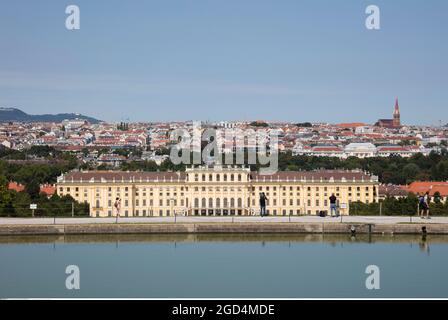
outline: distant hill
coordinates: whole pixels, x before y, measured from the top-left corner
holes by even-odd
[[[0,107],[0,122],[60,122],[64,120],[68,120],[81,119],[85,120],[91,123],[97,123],[101,122],[100,120],[80,114],[72,113],[49,114],[37,115],[31,115],[26,113],[19,109],[15,108],[8,108]]]

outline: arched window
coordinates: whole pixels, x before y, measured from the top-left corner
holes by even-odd
[[[202,174],[202,181],[206,181],[206,175],[204,174]]]
[[[206,198],[202,198],[202,208],[206,208],[206,204],[207,206],[206,202]]]
[[[224,204],[223,202],[224,206],[223,204],[224,208],[226,208],[228,207],[228,200],[229,199],[225,198],[223,200]]]
[[[199,200],[200,199],[196,198],[194,200],[194,207],[197,208],[199,207]]]
[[[220,174],[217,174],[216,177],[216,181],[220,181]]]
[[[225,174],[223,175],[224,181],[227,181],[227,174]]]
[[[213,175],[211,174],[209,174],[209,181],[213,181]]]
[[[234,174],[231,174],[231,181],[234,181]]]
[[[216,207],[219,208],[220,208],[221,204],[220,202],[220,198],[217,198],[216,201]]]
[[[242,206],[242,199],[240,198],[239,197],[237,202],[238,204],[238,208],[242,208],[243,204]]]
[[[208,206],[209,208],[213,208],[213,199],[211,198],[209,198],[209,205]]]
[[[233,198],[231,198],[231,208],[234,208],[235,206],[235,199]]]
[[[238,174],[238,181],[242,181],[242,178],[241,174]]]

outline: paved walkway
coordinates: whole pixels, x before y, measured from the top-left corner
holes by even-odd
[[[254,216],[246,216],[204,217],[190,216],[186,217],[180,216],[175,218],[173,217],[149,217],[119,218],[119,223],[175,223],[204,223],[237,222],[241,223],[248,222],[255,222],[259,223],[274,222],[319,223],[338,223],[342,222],[347,223],[361,223],[384,224],[391,224],[415,222],[422,223],[448,223],[448,217],[433,217],[429,220],[415,217],[397,216],[344,216],[339,218],[311,216],[290,217],[286,216],[270,216],[266,217]],[[53,224],[87,224],[102,224],[115,223],[116,219],[114,217],[110,218],[19,218],[0,218],[0,225],[27,225],[34,224],[38,225]]]

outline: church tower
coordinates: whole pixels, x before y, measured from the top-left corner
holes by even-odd
[[[393,114],[393,126],[395,127],[399,127],[401,126],[400,113],[399,107],[398,98],[396,98],[394,111]]]

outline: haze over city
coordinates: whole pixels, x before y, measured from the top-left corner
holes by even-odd
[[[48,1],[31,2],[21,0],[1,4],[0,16],[0,106],[19,108],[30,114],[77,112],[108,121],[237,120],[262,119],[337,123],[355,121],[373,123],[379,118],[389,118],[396,96],[400,99],[403,123],[434,125],[446,122],[447,81],[446,77],[448,49],[445,35],[447,31],[445,13],[448,9],[447,1],[374,1],[381,9],[381,30],[367,30],[364,26],[368,1],[346,1],[335,4],[330,1],[236,1],[139,1],[131,5],[118,1],[75,1],[81,12],[81,30],[69,31],[64,27],[66,2]]]

